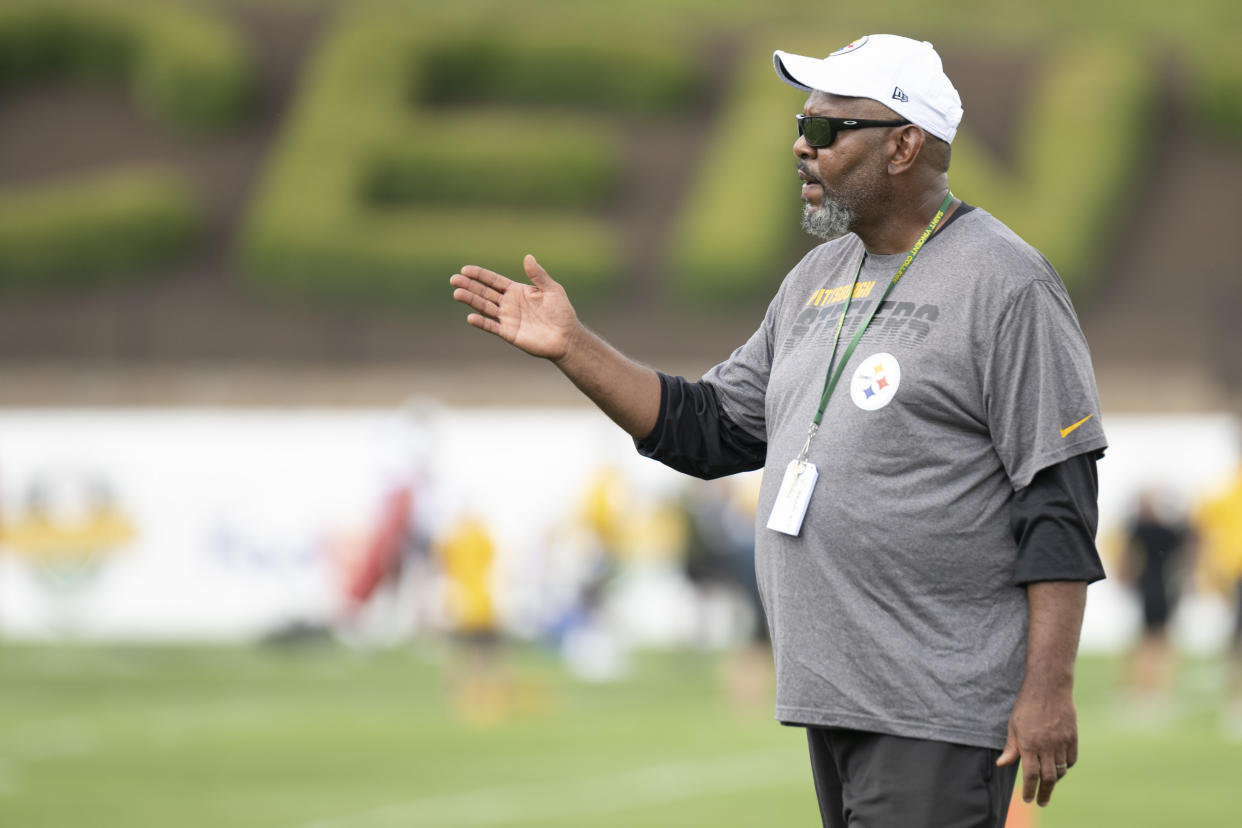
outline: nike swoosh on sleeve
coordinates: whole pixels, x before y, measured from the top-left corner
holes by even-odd
[[[1072,432],[1092,418],[1094,414],[1089,414],[1089,415],[1065,428],[1060,429],[1060,437],[1065,438]]]

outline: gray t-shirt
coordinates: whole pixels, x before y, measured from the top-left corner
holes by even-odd
[[[705,374],[728,417],[768,446],[757,524],[756,566],[774,646],[778,719],[788,723],[843,727],[1002,749],[1014,700],[1024,675],[1028,613],[1025,589],[1013,583],[1017,546],[1009,525],[1012,495],[1044,467],[1106,446],[1090,355],[1064,286],[1045,258],[987,212],[977,209],[960,216],[930,240],[884,302],[845,368],[808,455],[820,472],[799,537],[791,537],[765,528],[786,467],[805,442],[823,387],[832,339],[864,247],[854,234],[815,248],[788,274],[757,332],[726,361]],[[905,256],[867,254],[840,337],[838,359]]]

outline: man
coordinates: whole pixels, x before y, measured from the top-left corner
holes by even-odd
[[[631,362],[580,324],[563,290],[529,255],[523,263],[531,286],[473,266],[451,277],[455,298],[473,308],[467,321],[555,364],[635,440],[641,453],[706,478],[764,465],[755,561],[774,646],[779,721],[806,727],[823,825],[1001,826],[1021,758],[1024,798],[1044,804],[1078,755],[1072,678],[1087,583],[1104,575],[1094,546],[1097,458],[1106,446],[1089,354],[1064,287],[1047,261],[995,218],[952,197],[948,184],[949,149],[962,115],[960,100],[930,43],[872,34],[821,60],[776,52],[774,64],[780,79],[809,93],[793,148],[805,203],[804,227],[825,239],[788,274],[751,339],[695,384]]]
[[[1145,489],[1138,494],[1137,512],[1128,527],[1123,563],[1124,576],[1137,590],[1143,609],[1143,631],[1130,663],[1131,689],[1137,702],[1149,706],[1165,703],[1174,677],[1175,660],[1168,634],[1168,625],[1179,598],[1192,535],[1189,527],[1182,521],[1163,514],[1154,491]]]

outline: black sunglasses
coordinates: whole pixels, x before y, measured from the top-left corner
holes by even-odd
[[[884,120],[850,119],[821,116],[796,115],[799,136],[804,137],[811,148],[824,148],[832,145],[839,131],[876,127],[891,127],[909,124],[908,120]]]

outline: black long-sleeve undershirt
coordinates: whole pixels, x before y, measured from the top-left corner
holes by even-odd
[[[660,373],[661,397],[657,422],[653,430],[646,438],[634,441],[639,452],[688,475],[708,479],[761,468],[766,458],[766,440],[757,439],[737,426],[720,407],[714,386]]]
[[[1041,581],[1064,580],[1093,582],[1104,578],[1105,574],[1094,540],[1098,522],[1098,482],[1096,462],[1103,452],[1089,451],[1044,468],[1035,474],[1028,486],[1015,492],[1011,507],[1010,526],[1018,546],[1018,555],[1015,570],[1015,583],[1022,584]]]

